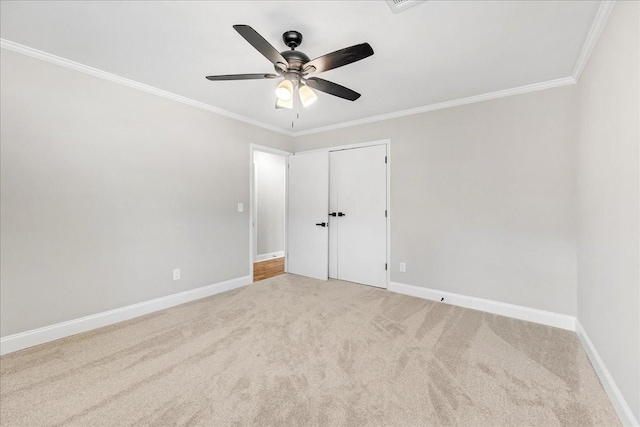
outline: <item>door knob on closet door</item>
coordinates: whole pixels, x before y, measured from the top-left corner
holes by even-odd
[[[341,212],[338,212],[338,217],[342,217],[347,215]]]
[[[326,227],[326,223],[324,222],[320,223],[316,223],[315,225],[317,226]]]
[[[329,213],[329,216],[336,217],[337,213],[335,212],[331,212],[333,213]]]

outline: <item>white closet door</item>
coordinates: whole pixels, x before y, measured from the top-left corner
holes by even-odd
[[[289,157],[289,197],[288,257],[287,262],[288,272],[327,281],[328,275],[328,218],[329,156],[327,152],[297,154]]]
[[[331,206],[330,212],[337,212],[337,217],[331,217],[331,231],[336,243],[332,240],[331,271],[338,279],[379,287],[386,288],[386,249],[387,245],[386,220],[387,181],[386,172],[386,145],[330,152]]]

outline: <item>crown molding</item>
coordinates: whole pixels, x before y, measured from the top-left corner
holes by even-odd
[[[576,63],[571,76],[530,85],[484,94],[406,110],[345,122],[292,133],[295,137],[324,132],[342,128],[360,125],[432,111],[494,99],[504,97],[547,89],[577,83],[580,76],[617,0],[603,0],[600,5]]]
[[[289,136],[293,136],[292,132],[224,110],[199,101],[198,101],[126,78],[79,63],[19,44],[5,39],[0,39],[0,48],[5,49],[58,65],[116,83],[169,99],[204,110],[262,128]]]
[[[424,106],[330,125],[297,132],[292,132],[234,113],[179,95],[79,63],[0,38],[0,47],[6,49],[113,82],[140,90],[246,123],[272,131],[289,136],[296,137],[397,118],[469,104],[515,95],[538,91],[566,85],[575,84],[577,80],[572,76],[469,97]],[[590,52],[611,10],[614,1],[603,1],[591,31],[588,38],[591,47],[587,50]],[[583,53],[588,45],[586,41]],[[584,60],[588,59],[588,54]]]
[[[572,75],[573,78],[577,83],[585,66],[601,33],[616,2],[615,0],[604,0],[601,3],[591,27],[575,65]]]
[[[515,95],[538,91],[556,87],[568,85],[577,83],[572,76],[518,87],[449,101],[380,115],[372,116],[352,121],[345,122],[293,133],[294,137],[329,131],[337,129],[365,124],[413,115],[438,110],[469,104]]]

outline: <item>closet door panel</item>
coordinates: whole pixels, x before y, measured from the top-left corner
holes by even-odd
[[[386,145],[331,152],[331,178],[335,185],[336,200],[331,206],[338,215],[332,219],[332,226],[337,236],[337,275],[338,279],[379,287],[386,288],[386,236],[386,210],[387,190]]]
[[[322,280],[328,280],[328,229],[327,225],[329,173],[328,152],[314,152],[297,154],[289,157],[289,177],[288,252],[287,267],[289,273],[297,274]]]

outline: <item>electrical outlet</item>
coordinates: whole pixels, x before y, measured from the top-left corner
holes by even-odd
[[[244,208],[243,203],[238,203],[237,206],[237,210],[239,213],[243,212]]]
[[[399,271],[404,273],[405,271],[406,273],[406,264],[405,262],[401,262],[399,265]]]
[[[173,269],[173,280],[180,280],[181,276],[180,269]]]

